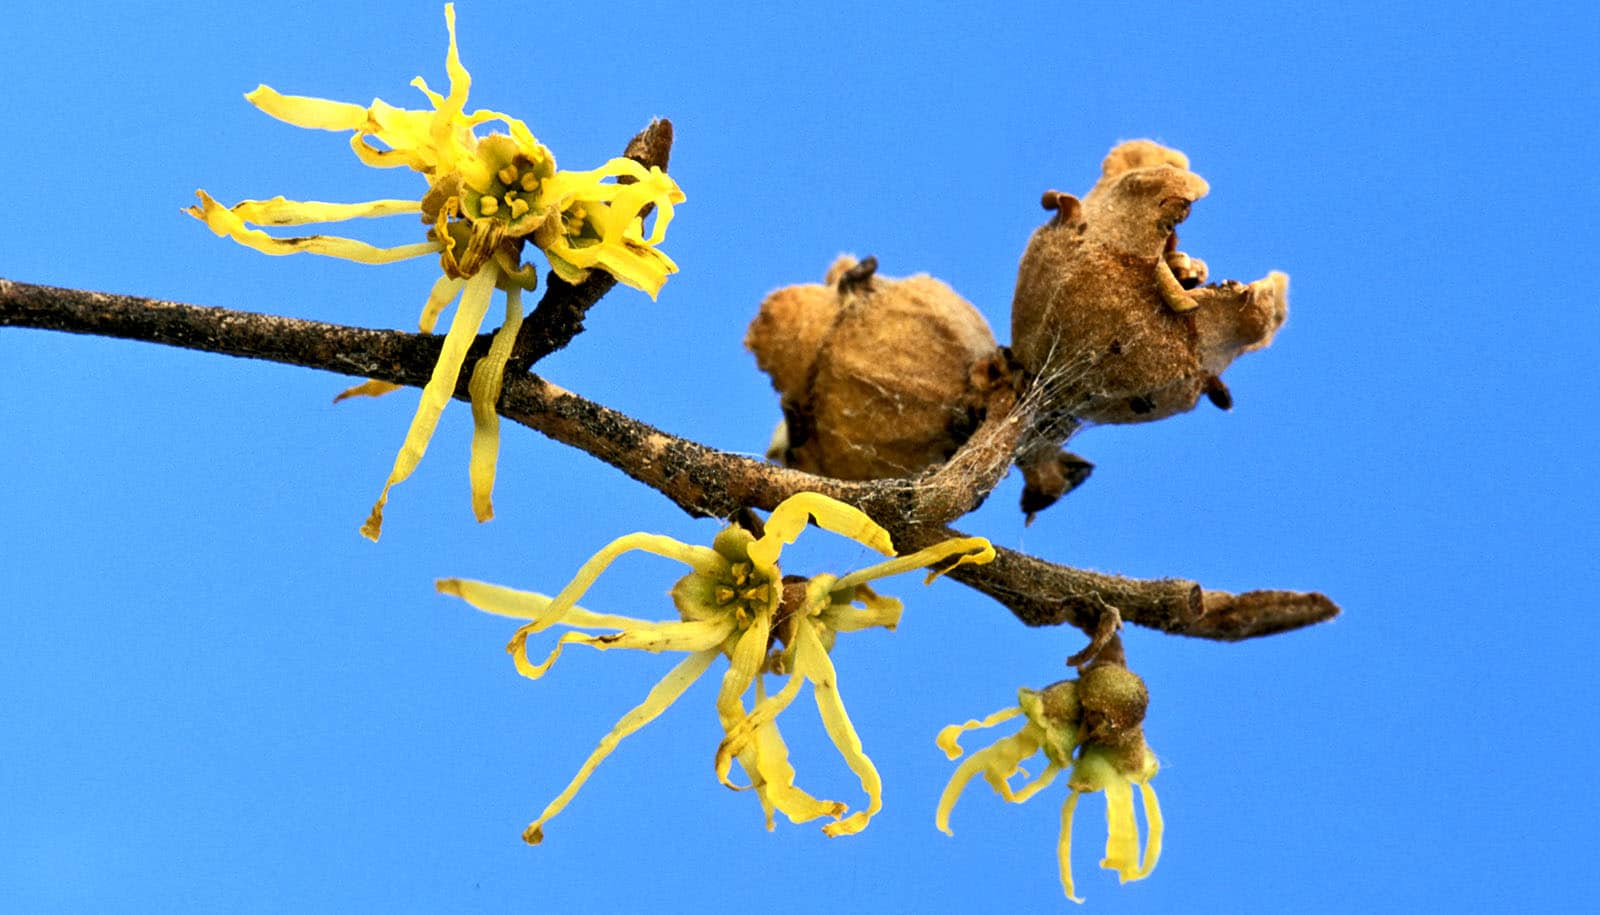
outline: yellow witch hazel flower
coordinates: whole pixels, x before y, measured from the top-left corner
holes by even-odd
[[[435,93],[420,76],[412,81],[432,105],[432,110],[407,110],[376,100],[368,106],[281,94],[263,84],[245,98],[270,116],[304,128],[352,132],[350,146],[360,161],[375,168],[407,167],[424,175],[428,190],[417,200],[384,199],[352,204],[291,201],[281,196],[224,207],[202,190],[189,212],[216,233],[267,254],[315,253],[375,265],[437,254],[443,271],[423,306],[419,329],[431,334],[442,311],[460,296],[438,359],[392,471],[361,533],[378,540],[388,489],[413,473],[457,384],[467,351],[481,328],[496,288],[506,292],[506,317],[469,381],[475,428],[469,470],[474,511],[479,521],[489,520],[499,438],[497,404],[505,367],[523,319],[522,292],[537,285],[538,270],[520,259],[528,241],[544,251],[558,277],[577,284],[596,268],[655,297],[676,265],[658,249],[683,193],[663,171],[620,157],[593,171],[564,172],[522,121],[489,110],[465,111],[470,79],[457,51],[453,4],[446,4],[448,94]],[[418,215],[427,227],[426,241],[381,249],[354,239],[319,234],[279,238],[253,226],[291,226],[403,214]],[[372,379],[339,396],[382,395],[400,387]],[[476,127],[498,121],[507,132],[477,136]],[[648,237],[643,222],[652,207],[656,214]]]
[[[1008,802],[1022,803],[1054,782],[1060,772],[1067,769],[1070,793],[1062,809],[1058,851],[1060,878],[1067,897],[1077,903],[1070,865],[1072,820],[1079,795],[1103,791],[1107,803],[1108,837],[1102,867],[1116,871],[1121,882],[1143,879],[1153,871],[1161,852],[1164,823],[1151,781],[1159,767],[1143,738],[1142,723],[1148,698],[1142,679],[1118,664],[1099,664],[1086,670],[1080,680],[1061,681],[1038,691],[1022,688],[1017,706],[999,711],[983,719],[945,727],[936,740],[951,760],[963,755],[957,739],[967,730],[990,727],[1021,716],[1027,719],[1021,730],[973,753],[956,769],[937,806],[936,827],[950,836],[949,816],[970,779],[979,774]],[[1042,750],[1047,764],[1039,777],[1014,789],[1009,781],[1016,775],[1028,776],[1021,763]],[[1140,788],[1148,829],[1142,864],[1131,786]]]
[[[824,832],[832,836],[858,833],[881,808],[881,781],[844,709],[830,652],[838,634],[876,627],[893,630],[901,617],[902,603],[876,594],[867,582],[916,569],[931,568],[927,582],[961,564],[991,562],[995,551],[984,538],[957,538],[844,575],[784,576],[778,565],[779,554],[811,523],[894,557],[890,535],[861,511],[818,493],[802,493],[783,500],[770,515],[759,537],[736,525],[723,530],[707,548],[639,532],[619,538],[596,553],[554,598],[474,581],[445,578],[436,587],[488,612],[527,620],[507,646],[522,674],[534,680],[546,674],[567,644],[584,644],[602,650],[624,648],[653,652],[679,651],[688,653],[601,741],[567,786],[523,833],[525,841],[538,845],[547,822],[562,811],[620,741],[657,718],[722,655],[729,659],[715,705],[725,735],[716,751],[714,768],[721,783],[737,790],[755,789],[771,831],[776,810],[797,824],[828,817]],[[827,733],[867,795],[867,806],[847,816],[847,804],[814,797],[794,784],[795,774],[775,719],[795,698],[808,682]],[[656,622],[591,612],[574,604],[609,564],[629,551],[643,551],[674,559],[692,570],[671,589],[679,620]],[[558,624],[575,629],[561,635],[544,661],[535,665],[527,655],[529,637]],[[788,677],[780,691],[769,695],[765,682],[767,673]],[[739,786],[729,775],[736,760],[750,782]]]

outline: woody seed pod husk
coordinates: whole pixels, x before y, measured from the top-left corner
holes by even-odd
[[[1189,170],[1184,154],[1141,139],[1119,145],[1105,158],[1101,179],[1082,201],[1052,191],[1044,201],[1058,213],[1033,235],[1021,261],[1013,304],[1012,325],[1014,355],[1043,392],[1046,422],[1056,429],[1071,429],[1072,421],[1099,423],[1148,422],[1191,410],[1204,392],[1220,405],[1230,403],[1218,377],[1237,355],[1268,345],[1287,313],[1287,277],[1278,272],[1249,285],[1231,282],[1193,289],[1205,278],[1207,265],[1176,250],[1175,226],[1186,218],[1191,204],[1209,191],[1208,183]]]
[[[744,340],[781,395],[787,434],[780,458],[791,467],[841,479],[858,480],[905,476],[946,460],[976,428],[986,394],[982,373],[973,373],[974,365],[997,356],[998,344],[982,315],[945,283],[924,274],[897,280],[874,275],[875,261],[842,257],[828,270],[828,285],[797,285],[778,290],[765,299]]]

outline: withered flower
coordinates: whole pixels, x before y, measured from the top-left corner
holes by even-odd
[[[832,264],[824,284],[793,285],[773,292],[764,301],[744,340],[781,395],[785,420],[771,455],[794,468],[841,479],[860,480],[906,476],[946,460],[972,433],[985,401],[986,374],[978,368],[996,357],[997,344],[982,314],[948,285],[926,274],[896,280],[874,275],[876,263],[872,257],[860,262],[846,255]]]
[[[1176,225],[1187,217],[1192,203],[1210,191],[1206,182],[1190,170],[1186,156],[1145,139],[1117,145],[1105,159],[1100,180],[1081,201],[1067,194],[1047,192],[1043,203],[1056,214],[1034,233],[1021,260],[1012,311],[1012,345],[1016,357],[1044,395],[1046,419],[1059,437],[1081,423],[1136,423],[1161,419],[1193,409],[1203,393],[1224,409],[1232,403],[1219,376],[1238,355],[1267,346],[1287,314],[1287,277],[1279,272],[1249,284],[1230,281],[1206,286],[1206,263],[1177,250]]]

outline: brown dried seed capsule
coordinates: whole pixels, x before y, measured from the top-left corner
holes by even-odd
[[[1239,354],[1266,346],[1287,315],[1286,276],[1276,273],[1247,287],[1234,283],[1202,287],[1206,264],[1177,251],[1173,228],[1187,216],[1191,204],[1210,190],[1181,153],[1143,140],[1118,145],[1104,160],[1101,179],[1082,201],[1082,231],[1068,231],[1052,220],[1034,233],[1020,263],[1012,313],[1013,350],[1043,396],[1046,421],[1063,429],[1062,415],[1097,423],[1148,422],[1191,410],[1213,379]]]
[[[972,433],[974,414],[982,409],[986,373],[972,371],[976,362],[994,356],[998,346],[982,314],[945,284],[924,274],[899,280],[873,275],[868,282],[852,271],[857,262],[842,258],[828,271],[829,286],[791,286],[769,295],[745,340],[781,394],[789,433],[785,463],[792,467],[842,479],[858,480],[909,475],[946,459]],[[823,316],[832,318],[819,334]]]

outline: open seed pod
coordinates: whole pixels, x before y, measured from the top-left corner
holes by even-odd
[[[786,427],[774,444],[775,456],[791,467],[840,479],[857,480],[905,476],[946,460],[970,435],[981,418],[989,376],[981,367],[997,359],[998,346],[982,314],[944,283],[924,274],[896,280],[875,275],[876,261],[842,257],[828,270],[827,285],[796,285],[777,290],[765,299],[744,340],[781,395]]]
[[[1202,393],[1224,408],[1232,403],[1218,376],[1238,355],[1267,345],[1287,315],[1287,277],[1279,272],[1249,285],[1232,281],[1204,287],[1206,264],[1177,250],[1175,226],[1186,218],[1191,204],[1210,190],[1204,180],[1189,170],[1185,155],[1143,139],[1118,145],[1105,159],[1100,180],[1081,202],[1070,195],[1048,191],[1043,203],[1056,214],[1032,236],[1020,264],[1012,311],[1013,351],[1042,398],[1045,426],[1059,436],[1080,423],[1131,423],[1157,420],[1193,409]]]

